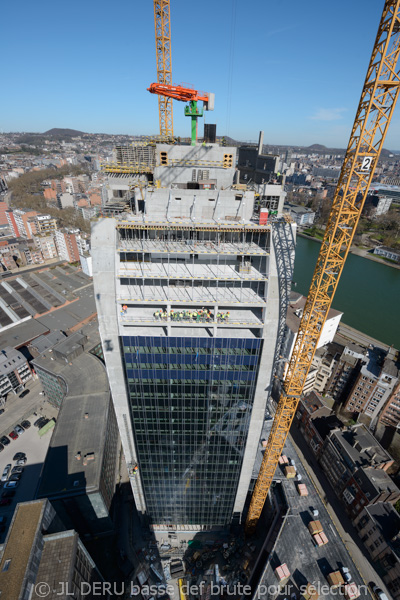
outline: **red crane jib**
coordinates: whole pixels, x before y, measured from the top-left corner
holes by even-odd
[[[152,83],[148,89],[148,91],[152,93],[166,96],[177,100],[186,102],[191,101],[202,101],[206,102],[210,99],[207,93],[198,91],[190,88],[186,88],[182,86],[178,85],[179,86],[164,84]]]

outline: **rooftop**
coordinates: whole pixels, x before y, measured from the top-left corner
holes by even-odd
[[[0,351],[0,376],[6,375],[10,373],[21,366],[26,363],[26,359],[20,352],[9,346]]]
[[[348,455],[355,468],[359,468],[373,464],[380,464],[392,461],[392,457],[379,443],[363,424],[358,424],[343,430],[336,430],[332,432],[331,437],[336,439],[340,444],[345,453]]]
[[[398,537],[400,532],[400,516],[392,504],[388,502],[378,502],[368,506],[364,509],[374,521],[385,540],[395,551],[399,556],[400,552],[400,546]]]
[[[292,295],[290,298],[290,303],[288,307],[286,319],[286,325],[293,333],[297,333],[299,328],[301,318],[306,302],[306,297],[302,295],[299,295],[292,300]],[[336,317],[343,314],[335,309],[331,308],[330,307],[327,318],[327,321]]]
[[[378,495],[383,492],[394,492],[400,493],[399,489],[390,477],[384,470],[371,467],[361,468],[355,472],[354,477],[364,492],[371,501]]]
[[[31,342],[31,346],[36,349],[39,354],[40,354],[47,350],[51,348],[60,341],[65,338],[65,334],[60,331],[52,331],[46,335],[41,335]]]
[[[0,564],[0,595],[9,600],[19,600],[20,596],[21,588],[30,559],[33,545],[38,528],[40,524],[41,516],[44,509],[44,502],[39,502],[35,501],[18,504],[15,510],[11,526],[10,526],[4,546]],[[9,566],[5,568],[7,561]]]
[[[110,400],[108,381],[105,369],[101,361],[95,356],[87,352],[82,353],[71,364],[62,359],[51,360],[51,356],[47,353],[34,360],[35,364],[63,378],[67,385],[67,395],[62,404],[43,468],[37,494],[38,497],[50,497],[89,492],[98,488],[104,448],[104,439]],[[95,335],[97,327],[93,327],[92,333],[86,327],[83,332],[88,335],[87,349],[94,347],[100,340],[99,335]],[[67,350],[75,345],[76,340],[72,339],[72,346],[67,346],[68,338],[60,345],[66,345]],[[89,459],[84,461],[89,454]]]

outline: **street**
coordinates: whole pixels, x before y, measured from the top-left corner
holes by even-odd
[[[376,572],[370,561],[369,554],[358,536],[356,531],[343,506],[335,494],[322,469],[304,439],[299,429],[293,425],[290,431],[290,437],[301,460],[303,465],[322,499],[325,506],[352,558],[366,583],[373,581],[384,590],[386,590],[385,585]]]
[[[42,405],[49,407],[45,413],[48,418],[55,416],[58,412],[45,401],[45,397],[38,393],[42,391],[42,387],[39,379],[31,379],[26,384],[25,389],[29,389],[30,392],[24,398],[20,398],[12,393],[8,394],[7,399],[2,407],[6,411],[0,417],[0,437],[7,434],[18,424],[23,420],[39,410]]]

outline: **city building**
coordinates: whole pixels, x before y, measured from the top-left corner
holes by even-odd
[[[57,220],[49,215],[38,214],[35,218],[36,228],[39,234],[53,234],[57,229]]]
[[[365,354],[363,349],[353,344],[349,344],[344,347],[342,352],[338,352],[335,358],[335,362],[332,367],[332,372],[329,380],[326,386],[326,392],[339,403],[344,402],[350,391],[365,359]]]
[[[0,595],[8,600],[37,600],[45,596],[50,599],[71,597],[76,598],[83,597],[93,599],[96,595],[91,593],[91,586],[96,582],[101,583],[103,579],[90,555],[85,548],[75,530],[66,530],[49,501],[45,499],[17,504],[4,544],[0,547]]]
[[[90,277],[94,276],[93,275],[93,266],[92,257],[90,253],[91,252],[84,252],[79,254],[80,261],[82,269],[83,272]]]
[[[285,209],[299,226],[308,226],[314,223],[315,216],[315,212],[310,208],[295,205],[287,204],[285,207]]]
[[[74,207],[74,197],[71,193],[67,192],[57,195],[57,202],[58,208],[63,209],[67,208],[68,207]]]
[[[282,355],[289,360],[291,356],[295,343],[306,301],[306,297],[291,291],[289,305],[287,311],[284,344],[282,350]],[[331,308],[328,313],[326,320],[323,326],[317,346],[317,350],[333,342],[335,336],[343,313]],[[317,354],[317,352],[307,381],[310,386],[310,390],[307,386],[305,394],[313,389],[315,378],[319,368],[322,364],[323,353]],[[324,373],[322,377],[329,377],[328,373]]]
[[[14,230],[14,232],[17,237],[20,236],[26,239],[31,239],[33,235],[37,232],[36,222],[35,218],[38,214],[36,211],[19,209],[13,209],[13,217],[14,221],[11,220],[10,225],[14,222],[16,226],[18,233]]]
[[[49,260],[57,257],[58,255],[57,249],[54,238],[54,234],[37,234],[33,236],[34,246],[41,252],[44,260]]]
[[[371,213],[375,217],[380,216],[387,213],[389,210],[393,200],[391,197],[382,195],[370,194],[366,197],[364,205],[363,212]]]
[[[369,506],[365,507],[355,520],[354,524],[360,537],[370,556],[373,563],[379,571],[384,582],[389,590],[392,597],[396,600],[400,600],[400,516],[396,509],[389,502],[379,502]]]
[[[49,498],[65,525],[75,528],[81,535],[94,535],[113,531],[113,526],[110,511],[115,491],[119,454],[119,440],[118,429],[105,370],[98,347],[100,342],[96,323],[83,328],[87,335],[75,333],[57,343],[32,361],[49,401],[60,409],[41,475],[36,496],[40,498]]]
[[[0,225],[5,225],[9,226],[9,222],[7,216],[8,206],[6,202],[2,201],[0,201]],[[1,177],[0,180],[0,192],[2,191],[1,186]]]
[[[394,505],[400,500],[400,490],[389,476],[384,470],[371,466],[357,469],[346,483],[341,495],[348,513],[353,520],[357,517],[365,506],[381,502],[388,502]]]
[[[144,201],[140,189],[135,191],[131,203],[133,210],[119,218],[101,219],[93,223],[91,243],[94,285],[103,350],[123,446],[137,508],[155,530],[196,531],[240,521],[250,482],[272,380],[280,314],[284,314],[286,306],[280,305],[279,287],[292,279],[281,268],[275,254],[274,235],[283,228],[293,236],[294,225],[281,218],[262,223],[255,206],[254,192],[234,185],[236,148],[213,145],[192,147],[157,143],[152,171],[160,187],[147,188]],[[112,177],[112,184],[118,193],[117,176]],[[121,177],[121,186],[126,186],[130,179]],[[277,196],[283,190],[276,184]]]
[[[320,462],[326,474],[328,479],[338,495],[342,493],[348,482],[354,473],[361,468],[371,467],[386,471],[394,462],[390,455],[379,443],[369,430],[362,424],[357,424],[347,428],[334,430],[326,437],[320,457]]]
[[[332,430],[343,427],[342,422],[338,419],[331,409],[325,402],[321,395],[313,391],[307,395],[302,396],[297,408],[296,415],[296,423],[314,454],[318,459],[321,454],[325,438]]]
[[[397,383],[379,416],[379,422],[385,425],[393,427],[398,427],[400,422],[400,383]]]
[[[71,263],[79,262],[79,253],[77,241],[77,238],[79,234],[79,230],[70,228],[64,228],[58,229],[55,233],[55,240],[58,252],[60,258]]]
[[[390,396],[395,386],[399,379],[398,369],[392,360],[385,358],[382,366],[382,353],[376,349],[369,349],[366,361],[362,366],[356,377],[352,388],[346,400],[343,408],[349,412],[364,413],[372,419],[375,419]]]
[[[4,398],[7,394],[12,392],[15,394],[19,393],[23,388],[26,382],[32,378],[32,373],[27,360],[22,353],[7,345],[0,353],[0,396]]]
[[[398,263],[400,263],[400,251],[390,248],[383,246],[379,246],[374,249],[374,254],[389,259]]]

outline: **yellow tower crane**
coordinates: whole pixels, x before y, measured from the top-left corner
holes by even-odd
[[[302,392],[315,352],[318,340],[332,302],[351,244],[374,173],[400,90],[400,74],[396,70],[400,49],[400,0],[386,0],[352,131],[335,193],[332,207],[291,358],[288,367],[276,413],[249,509],[246,522],[246,533],[252,534],[260,516]]]
[[[157,75],[157,82],[160,84],[172,84],[171,46],[170,13],[170,0],[154,0],[155,37],[156,43]],[[169,138],[173,137],[173,102],[172,98],[162,95],[158,97],[159,111],[160,135]]]

